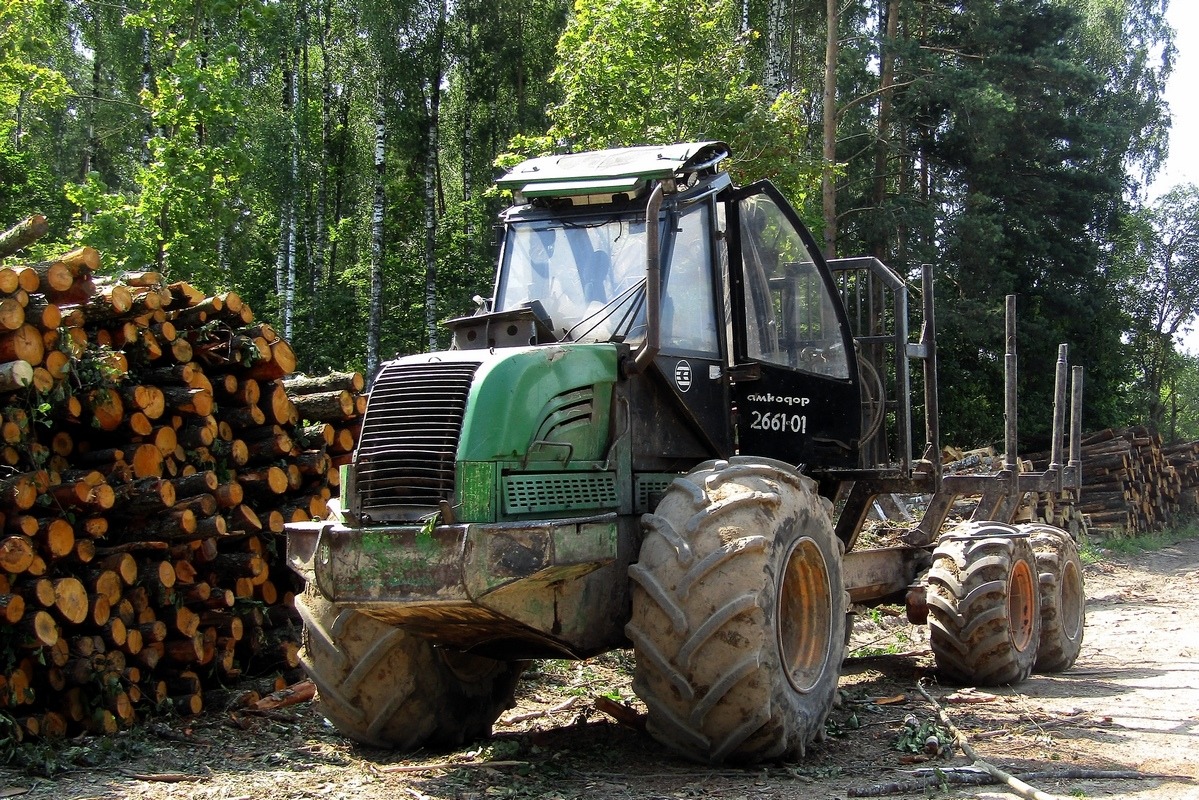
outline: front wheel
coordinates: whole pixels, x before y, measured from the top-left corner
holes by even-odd
[[[339,608],[308,587],[296,604],[305,625],[300,660],[318,688],[317,708],[344,736],[370,746],[408,750],[423,746],[446,748],[489,735],[492,725],[502,711],[511,706],[523,663],[498,661],[433,647],[429,642],[352,609]]]
[[[929,612],[930,642],[938,668],[946,678],[963,684],[993,686],[1020,682],[1029,676],[1036,659],[1041,626],[1037,564],[1027,537],[1011,526],[995,522],[974,523],[939,540],[928,576],[927,600]]]
[[[692,760],[710,762],[801,758],[807,744],[821,735],[833,702],[844,645],[847,596],[843,587],[840,541],[833,535],[829,502],[816,494],[812,482],[782,463],[743,457],[707,463],[672,484],[654,513],[642,517],[646,534],[638,562],[630,567],[633,613],[625,631],[633,642],[636,661],[634,689],[648,707],[647,729],[660,743]]]

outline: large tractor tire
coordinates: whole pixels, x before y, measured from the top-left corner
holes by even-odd
[[[927,601],[929,612],[930,641],[938,669],[945,679],[967,685],[995,686],[1020,682],[1030,675],[1036,658],[1041,626],[1037,564],[1028,539],[1012,526],[993,522],[975,523],[941,538],[936,547],[928,577]]]
[[[1028,525],[1019,527],[1027,534],[1035,555],[1039,579],[1041,616],[1041,631],[1034,672],[1062,672],[1073,665],[1081,650],[1085,620],[1085,593],[1081,560],[1075,543],[1066,531],[1047,525]]]
[[[705,463],[671,485],[654,513],[642,517],[646,536],[637,562],[631,566],[632,615],[626,629],[635,651],[634,690],[648,707],[647,728],[658,742],[687,758],[703,762],[751,762],[802,757],[807,744],[823,734],[825,720],[833,704],[844,647],[847,600],[841,569],[842,546],[832,531],[830,503],[815,493],[814,484],[787,465],[764,459],[742,457]]]
[[[435,648],[428,642],[352,609],[340,609],[308,586],[296,605],[305,624],[300,660],[318,688],[317,708],[345,736],[368,746],[408,750],[424,746],[446,749],[490,734],[492,725],[502,711],[512,706],[515,687],[524,663],[498,661]]]

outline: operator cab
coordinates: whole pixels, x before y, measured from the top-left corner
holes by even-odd
[[[813,240],[788,203],[768,181],[737,189],[719,166],[730,153],[723,142],[708,142],[545,157],[522,162],[497,182],[515,193],[516,203],[501,216],[505,231],[491,308],[450,323],[456,348],[523,346],[557,343],[614,343],[625,350],[625,375],[645,375],[627,386],[635,447],[633,470],[679,471],[705,459],[743,453],[830,466],[856,466],[861,410],[853,341],[830,274]]]

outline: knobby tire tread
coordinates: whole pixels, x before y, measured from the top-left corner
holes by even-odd
[[[832,701],[843,643],[846,599],[840,576],[840,544],[833,535],[827,502],[817,496],[810,483],[787,468],[748,460],[708,464],[673,483],[656,512],[642,517],[646,534],[640,561],[628,570],[633,581],[634,613],[626,631],[633,643],[637,662],[633,688],[649,707],[648,730],[662,743],[692,760],[714,762],[729,760],[748,762],[801,755],[806,744],[820,735]],[[829,633],[833,651],[820,682],[808,695],[800,696],[788,683],[776,652],[774,593],[780,548],[788,547],[756,532],[768,528],[783,506],[786,513],[820,529],[803,533],[824,541],[822,552],[836,596],[830,600],[839,620]]]
[[[1024,559],[1032,575],[1036,574],[1032,551],[1026,538],[1018,536],[1013,527],[984,522],[972,538],[946,537],[936,546],[928,576],[927,600],[929,612],[930,641],[938,668],[947,679],[961,684],[990,686],[1017,683],[1027,678],[1032,671],[1036,647],[1017,648],[1008,614],[1009,577],[1015,560]],[[1034,626],[1039,630],[1038,614]]]

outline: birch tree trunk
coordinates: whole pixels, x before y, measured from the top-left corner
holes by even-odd
[[[288,281],[293,269],[291,262],[291,256],[294,251],[293,240],[294,211],[293,207],[294,187],[289,180],[281,191],[280,206],[280,229],[275,274],[276,293],[280,301],[280,315],[284,323],[284,337],[289,336],[290,309],[288,299],[290,288]],[[294,119],[292,103],[295,77],[289,55],[285,49],[280,55],[283,72],[283,85],[282,106],[284,118],[290,120]],[[291,130],[289,121],[289,158],[288,177],[292,174],[290,151],[295,145],[290,139]]]
[[[439,188],[437,184],[439,139],[440,90],[442,80],[444,31],[446,16],[446,1],[442,0],[434,38],[433,63],[428,87],[426,160],[424,181],[425,225],[425,287],[426,327],[429,350],[437,350],[436,232],[437,228],[437,200]]]
[[[877,120],[877,135],[875,145],[873,203],[877,214],[882,215],[887,196],[887,183],[891,141],[891,121],[894,89],[895,39],[897,34],[900,2],[896,0],[887,0],[880,11],[886,18],[882,20],[883,36],[880,45],[881,60],[880,69],[880,93]],[[881,261],[887,262],[890,256],[885,224],[874,225],[872,254]]]
[[[287,190],[289,196],[287,204],[288,217],[287,228],[287,263],[285,290],[283,297],[283,318],[284,338],[290,339],[293,334],[295,295],[295,287],[297,278],[296,257],[297,229],[297,208],[299,196],[299,160],[300,134],[297,116],[300,112],[299,102],[299,83],[298,74],[299,48],[293,48],[291,63],[290,104],[291,113],[289,116],[290,140],[289,184]]]
[[[142,60],[141,89],[143,93],[149,93],[152,81],[152,70],[150,33],[148,29],[143,27],[140,31],[141,54]],[[141,153],[143,166],[148,165],[150,161],[149,142],[152,137],[152,117],[147,113],[143,129]]]
[[[371,236],[370,288],[367,333],[366,372],[368,381],[372,383],[378,370],[380,359],[380,339],[382,315],[383,224],[385,204],[385,159],[386,127],[383,82],[380,77],[376,97],[375,145],[374,156],[375,178]]]
[[[826,258],[833,258],[836,254],[837,228],[835,175],[837,115],[836,100],[836,77],[839,48],[838,34],[840,13],[838,0],[826,0],[827,18],[825,66],[823,96],[823,126],[822,133],[823,149],[822,204],[824,221],[823,240],[823,253]]]
[[[784,50],[784,22],[786,10],[786,0],[769,0],[767,9],[766,48],[763,85],[770,97],[775,98],[783,91],[786,82],[785,71],[786,54]]]
[[[101,39],[101,28],[99,12],[94,11],[93,27],[96,46],[92,55],[92,89],[88,107],[88,117],[80,180],[85,183],[94,163],[98,143],[95,131],[96,118],[101,79],[101,53],[99,49],[99,43]],[[85,222],[90,220],[90,209],[84,208],[82,213]]]
[[[314,234],[315,240],[310,257],[311,268],[309,286],[310,330],[315,332],[315,313],[322,284],[322,280],[327,268],[326,250],[328,245],[327,218],[329,164],[332,160],[330,152],[331,124],[332,83],[328,45],[332,11],[330,0],[326,0],[320,6],[320,23],[318,27],[318,43],[321,54],[320,154],[317,163],[317,194],[315,206]],[[310,361],[305,367],[312,367]]]
[[[297,282],[301,281],[306,293],[301,293],[300,299],[307,312],[304,323],[304,334],[311,334],[316,327],[315,294],[312,289],[318,270],[314,260],[313,229],[312,219],[314,212],[313,181],[310,166],[311,159],[306,155],[309,139],[307,134],[311,93],[310,42],[311,36],[308,0],[297,0],[298,33],[297,44],[297,57],[300,79],[297,83],[296,114],[294,118],[294,126],[296,133],[296,172],[298,184],[303,187],[299,194],[303,202],[301,213],[297,214],[297,247],[302,246],[304,274],[292,281],[293,295],[293,314]],[[309,348],[305,348],[306,354],[303,366],[307,367],[311,353]]]

